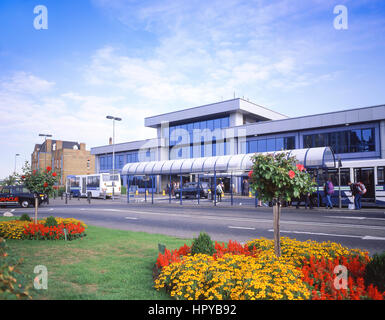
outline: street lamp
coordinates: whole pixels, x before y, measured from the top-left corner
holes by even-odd
[[[113,120],[113,131],[112,152],[112,166],[113,164],[112,173],[112,200],[114,200],[114,195],[115,181],[114,183],[115,175],[115,121],[119,121],[123,120],[121,118],[108,115],[108,116],[105,117],[110,120]]]
[[[17,156],[19,156],[21,155],[17,153],[16,155],[15,153],[15,158],[14,169],[14,173],[16,173],[16,162]]]
[[[46,138],[48,137],[52,137],[52,135],[50,134],[40,134],[38,135],[45,138],[45,147],[44,162],[44,168],[46,168],[46,159],[47,149]],[[38,164],[39,166],[39,163]]]

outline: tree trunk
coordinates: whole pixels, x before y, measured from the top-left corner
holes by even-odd
[[[281,253],[280,244],[280,221],[281,205],[279,201],[274,201],[273,209],[274,223],[274,243],[275,255],[278,257],[280,257]]]
[[[39,201],[37,197],[35,199],[35,218],[34,218],[35,220],[35,224],[37,224],[38,209],[38,201]]]

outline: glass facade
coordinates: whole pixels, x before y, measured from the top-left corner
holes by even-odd
[[[229,151],[228,143],[222,135],[224,133],[220,130],[229,127],[229,116],[221,118],[192,122],[174,126],[170,126],[169,131],[169,140],[170,146],[169,155],[169,159],[174,160],[172,159],[192,158],[209,156],[226,155]]]
[[[304,135],[303,138],[303,142],[304,148],[318,147],[322,147],[329,146],[333,149],[334,153],[345,153],[364,152],[368,152],[375,151],[375,132],[374,128],[367,128],[365,129],[357,129],[340,131],[316,134]]]
[[[138,152],[136,150],[135,152],[131,152],[122,154],[115,154],[115,169],[122,169],[126,163],[139,162]],[[112,170],[113,169],[112,160],[112,155],[102,155],[104,156],[99,156],[99,167],[100,171]]]
[[[294,135],[289,137],[276,138],[260,139],[252,139],[254,140],[249,139],[246,143],[246,153],[265,152],[296,149],[295,148],[295,139]]]

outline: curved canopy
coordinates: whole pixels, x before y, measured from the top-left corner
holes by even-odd
[[[255,153],[243,154],[209,157],[181,159],[145,162],[127,163],[122,170],[122,175],[163,175],[178,174],[219,172],[242,172],[250,170],[252,166],[252,157]],[[261,154],[276,154],[284,152],[290,156],[295,156],[297,160],[307,168],[335,168],[335,158],[332,150],[328,147],[320,147],[318,148],[298,149],[273,152],[265,152]]]

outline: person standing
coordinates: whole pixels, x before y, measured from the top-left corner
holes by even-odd
[[[331,199],[331,197],[334,192],[334,186],[330,178],[328,178],[328,179],[325,183],[324,187],[324,191],[326,199],[326,208],[327,210],[330,206],[330,209],[333,209],[333,205]]]
[[[350,188],[353,199],[353,203],[354,203],[356,209],[356,201],[357,189],[356,184],[351,182],[350,180],[348,183],[348,185]]]
[[[356,186],[357,192],[355,198],[355,208],[356,210],[360,210],[362,208],[362,204],[361,201],[362,197],[366,192],[366,188],[364,184],[360,181],[356,184]]]
[[[216,189],[217,199],[218,197],[218,202],[222,202],[221,201],[223,191],[220,181],[217,185]]]

